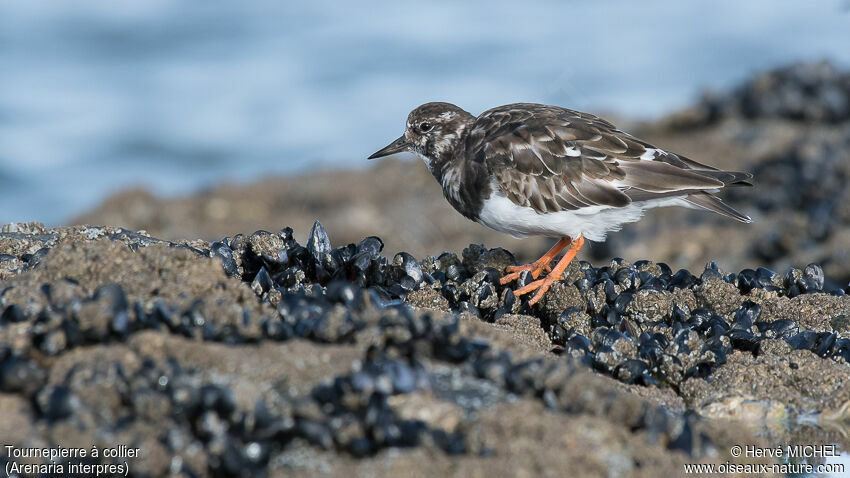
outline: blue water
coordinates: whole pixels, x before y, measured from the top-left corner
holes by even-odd
[[[288,174],[313,168],[364,167],[366,156],[400,134],[407,111],[422,102],[446,99],[474,112],[514,101],[544,102],[637,118],[652,118],[690,103],[704,87],[727,88],[758,70],[798,60],[830,59],[845,67],[850,65],[850,4],[845,0],[813,2],[778,2],[771,0],[700,2],[675,1],[543,2],[437,1],[406,3],[398,1],[358,2],[203,1],[149,0],[0,1],[0,222],[31,220],[59,223],[97,204],[106,194],[137,184],[166,195],[183,195],[224,180],[245,181],[271,174]]]

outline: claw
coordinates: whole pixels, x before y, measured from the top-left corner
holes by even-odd
[[[508,266],[506,270],[508,273],[500,279],[500,284],[505,285],[520,278],[522,272],[526,271],[530,271],[533,278],[536,279],[544,272],[550,272],[552,267],[548,264],[542,265],[536,263],[520,266]]]
[[[533,297],[529,301],[529,305],[532,306],[538,302],[549,289],[551,285],[562,278],[556,278],[550,275],[542,279],[532,282],[514,292],[514,296],[520,296],[536,290],[537,291]]]

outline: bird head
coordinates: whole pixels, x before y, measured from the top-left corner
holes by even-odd
[[[408,116],[405,131],[403,135],[385,147],[371,155],[368,159],[378,158],[401,152],[413,152],[420,156],[433,172],[435,166],[449,160],[455,149],[463,139],[465,131],[475,120],[474,116],[453,104],[441,102],[430,102],[422,105],[413,110]]]

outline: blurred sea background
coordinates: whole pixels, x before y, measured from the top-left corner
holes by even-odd
[[[809,2],[739,1],[683,2],[668,0],[644,2],[429,2],[413,5],[395,1],[360,3],[328,2],[252,2],[152,0],[48,2],[14,1],[0,2],[0,222],[38,220],[55,225],[94,206],[107,195],[131,186],[142,186],[164,196],[187,195],[219,183],[248,181],[270,175],[289,175],[306,170],[367,167],[366,156],[400,134],[407,111],[421,103],[437,99],[454,102],[476,114],[492,106],[518,101],[550,103],[633,119],[654,119],[692,102],[704,88],[727,88],[757,71],[800,60],[828,59],[840,67],[850,66],[850,1]]]

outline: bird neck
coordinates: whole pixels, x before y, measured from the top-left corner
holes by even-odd
[[[452,160],[444,162],[439,169],[432,171],[435,177],[440,184],[444,195],[450,204],[463,215],[475,221],[483,206],[483,199],[491,196],[491,188],[489,174],[486,168],[483,164],[469,160],[462,155],[458,155]]]
[[[419,153],[420,157],[426,165],[428,169],[437,181],[442,184],[444,176],[452,170],[457,168],[463,161],[462,154],[455,156],[454,149],[448,149],[436,151],[432,148],[427,155]]]

